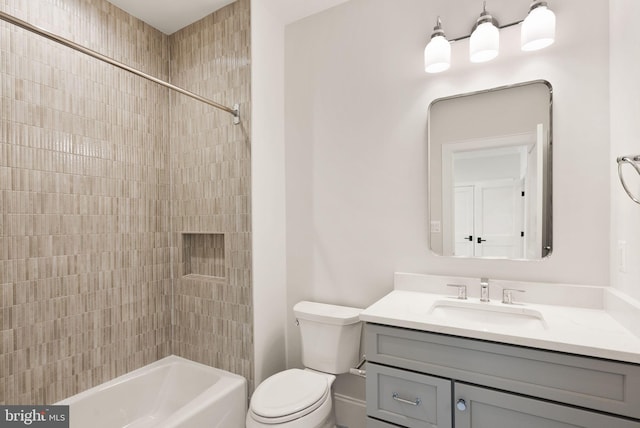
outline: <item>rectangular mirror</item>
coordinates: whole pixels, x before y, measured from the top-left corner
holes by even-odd
[[[544,80],[525,83],[438,99],[430,103],[428,117],[430,247],[436,254],[448,256],[526,260],[537,260],[549,256],[552,248],[552,86]]]

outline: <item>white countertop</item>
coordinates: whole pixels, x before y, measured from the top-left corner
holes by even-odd
[[[632,305],[631,311],[617,293],[609,295],[608,290],[586,286],[585,292],[592,294],[590,302],[579,306],[568,306],[565,301],[552,304],[530,303],[519,292],[514,296],[523,302],[513,305],[504,305],[496,295],[502,292],[494,283],[490,303],[480,302],[473,292],[466,301],[460,301],[452,297],[457,291],[442,285],[452,278],[440,279],[432,276],[425,276],[429,286],[421,287],[425,290],[416,291],[415,284],[409,287],[402,286],[403,282],[396,277],[396,289],[364,310],[359,316],[362,321],[471,338],[621,361],[640,364],[640,337],[622,324],[618,319],[629,319],[633,322],[638,321],[640,313],[633,313],[637,308]],[[502,322],[490,323],[473,321],[452,315],[443,315],[431,310],[435,304],[453,305],[457,302],[467,305],[488,305],[487,309],[517,311],[521,309],[542,315],[544,322],[520,323],[516,325]],[[514,285],[520,288],[531,289],[536,285],[522,283]],[[580,287],[570,286],[572,293],[580,293]],[[625,306],[624,317],[619,317],[620,305]],[[466,278],[455,278],[455,283],[465,283]],[[564,286],[554,285],[553,291],[559,291]],[[617,300],[612,305],[607,304],[608,300]],[[410,281],[416,283],[415,274]],[[594,296],[602,296],[599,302]],[[472,283],[467,286],[471,288],[476,286]],[[611,305],[612,311],[606,310]]]

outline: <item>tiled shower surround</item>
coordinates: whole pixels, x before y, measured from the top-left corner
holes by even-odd
[[[229,115],[4,22],[0,26],[0,404],[51,403],[173,353],[244,375],[252,384],[253,374],[250,252],[249,123],[249,0],[241,0],[168,37],[103,0],[0,0],[0,9],[129,65],[227,105],[240,103],[244,124],[234,127]],[[186,265],[203,273],[182,278],[185,273],[185,254],[198,257]]]
[[[173,34],[170,39],[171,52],[170,69],[172,83],[208,96],[229,106],[240,102],[242,125],[234,125],[229,114],[211,108],[187,97],[171,94],[171,144],[169,151],[172,175],[171,184],[171,220],[172,240],[176,248],[172,255],[175,276],[173,352],[184,357],[243,375],[248,379],[251,388],[253,376],[253,343],[251,277],[250,160],[249,126],[250,122],[250,21],[249,0],[239,0],[231,5]],[[185,271],[184,256],[200,248],[202,242],[210,242],[200,254],[207,258],[210,266],[224,262],[223,277],[218,275],[215,268],[201,272]],[[190,237],[193,245],[190,252],[183,247]],[[224,249],[221,261],[217,251],[222,245]]]

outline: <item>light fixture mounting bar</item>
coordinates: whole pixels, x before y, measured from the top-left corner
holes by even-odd
[[[500,30],[517,25],[521,24],[524,20],[520,20],[514,22],[503,25],[496,27]],[[449,39],[449,42],[453,43],[459,41],[470,38],[472,34],[466,34],[468,35],[458,37],[456,38]]]

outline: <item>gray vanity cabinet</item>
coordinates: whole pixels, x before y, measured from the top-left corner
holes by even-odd
[[[417,428],[640,428],[640,366],[625,363],[451,336],[367,323],[365,329],[365,346],[367,358],[367,428],[409,427]]]

